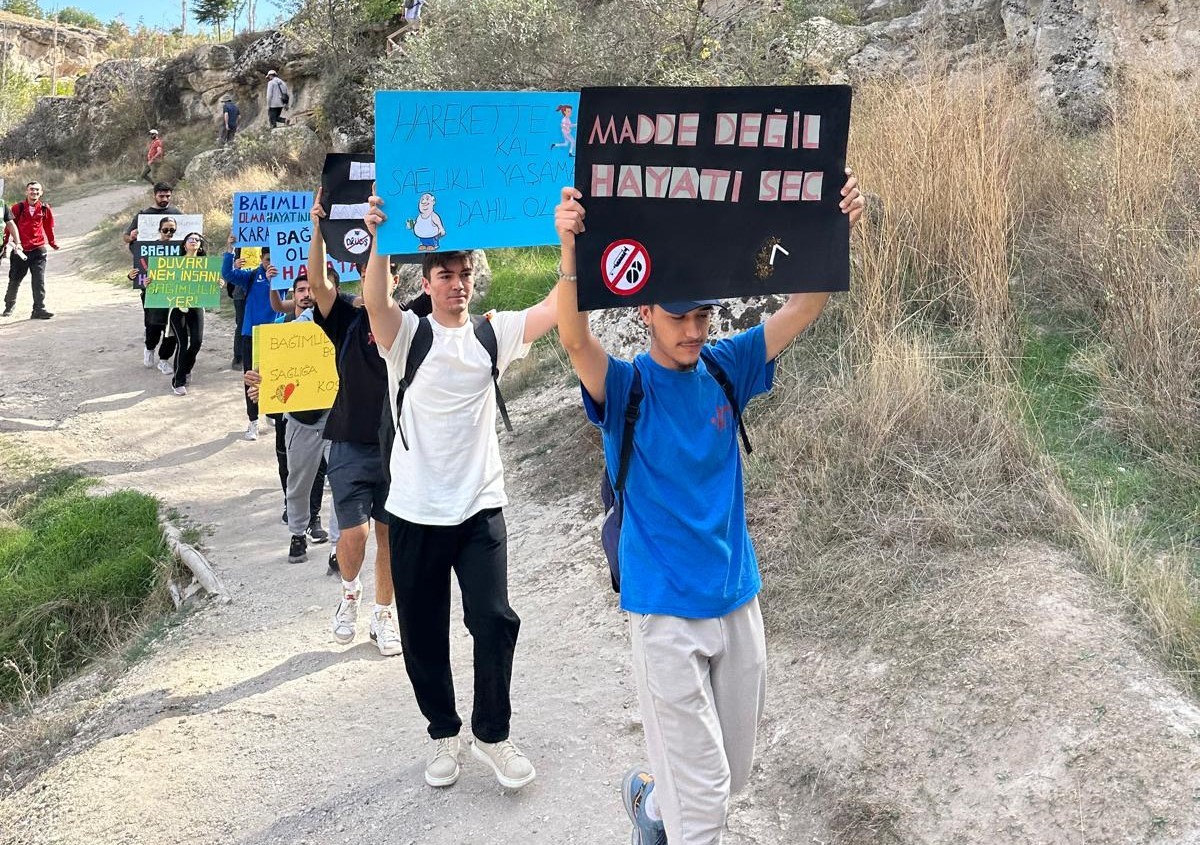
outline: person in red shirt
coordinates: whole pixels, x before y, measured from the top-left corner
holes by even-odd
[[[20,240],[20,249],[24,251],[24,257],[14,250],[10,263],[9,278],[2,316],[10,316],[14,309],[18,291],[26,273],[30,274],[33,299],[33,308],[31,319],[49,319],[54,315],[45,309],[45,270],[48,247],[59,250],[54,233],[54,219],[50,207],[40,199],[44,190],[39,182],[33,181],[26,185],[26,199],[13,205],[10,211],[16,222]]]
[[[152,168],[155,163],[162,160],[164,156],[164,147],[162,142],[156,129],[151,129],[149,133],[151,140],[147,152],[147,157],[146,164],[141,174],[141,178],[153,183],[154,181],[151,175]]]

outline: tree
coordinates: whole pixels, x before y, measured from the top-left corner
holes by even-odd
[[[211,25],[216,28],[218,41],[222,39],[222,24],[231,17],[235,10],[237,0],[192,0],[192,10],[193,16],[198,23]]]
[[[100,30],[104,28],[104,24],[98,16],[90,12],[71,6],[67,6],[58,11],[55,16],[60,24]]]
[[[0,10],[14,14],[34,18],[43,18],[43,13],[36,0],[0,0]]]

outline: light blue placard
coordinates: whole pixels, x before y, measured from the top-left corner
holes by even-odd
[[[268,244],[271,264],[278,268],[278,272],[271,281],[271,288],[278,290],[284,290],[292,287],[300,268],[307,265],[309,249],[312,235],[311,220],[306,219],[303,225],[297,224],[276,225],[267,227]]]
[[[509,92],[454,92],[376,91],[376,193],[384,199],[388,220],[378,228],[378,248],[381,253],[398,254],[485,248],[557,244],[552,218],[563,187],[574,183],[575,122],[578,111],[579,93]]]
[[[233,194],[232,211],[232,224],[235,246],[267,246],[269,227],[278,225],[306,223],[310,220],[309,214],[313,203],[313,196],[306,192],[239,192]]]
[[[340,283],[347,283],[361,281],[361,276],[356,266],[350,262],[345,262],[327,257],[327,264],[332,264],[334,269],[338,274]]]

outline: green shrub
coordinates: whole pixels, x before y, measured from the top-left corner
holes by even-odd
[[[0,521],[0,701],[42,692],[104,650],[133,627],[155,589],[159,561],[165,557],[157,516],[157,503],[151,497],[129,490],[102,496],[88,495],[91,482],[67,473],[40,478],[34,491],[9,504],[9,520]]]

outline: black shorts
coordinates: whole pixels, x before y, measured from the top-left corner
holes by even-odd
[[[334,507],[340,528],[344,529],[366,524],[371,517],[380,523],[387,524],[390,520],[385,508],[389,487],[384,479],[380,448],[377,444],[366,444],[335,441],[330,444],[327,476],[332,492]]]

